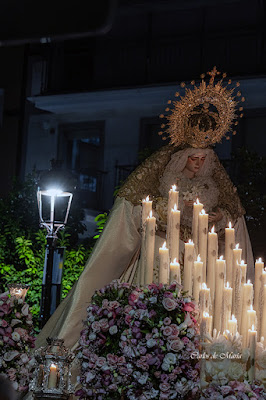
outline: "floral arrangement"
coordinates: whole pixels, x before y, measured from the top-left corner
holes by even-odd
[[[85,328],[81,333],[78,357],[81,361],[81,375],[79,379],[81,387],[75,394],[81,398],[102,400],[113,399],[127,399],[131,400],[158,399],[193,398],[198,394],[199,370],[199,361],[191,358],[191,353],[197,351],[199,345],[198,326],[195,318],[196,314],[195,305],[190,299],[182,296],[179,285],[174,283],[169,286],[153,284],[140,288],[115,281],[94,294],[91,305],[87,308],[88,316]]]
[[[212,336],[206,333],[204,343],[204,349],[202,353],[202,360],[204,361],[202,364],[201,385],[206,386],[212,383],[216,385],[226,385],[231,381],[244,381],[247,377],[247,364],[249,357],[249,349],[242,349],[241,339],[242,337],[237,333],[236,335],[232,335],[227,331],[227,335],[223,335],[214,331]]]
[[[247,382],[231,381],[226,385],[216,385],[212,384],[207,388],[202,390],[200,400],[221,400],[225,399],[230,400],[266,400],[266,394],[260,386],[254,385],[249,385]]]
[[[7,292],[0,295],[0,374],[2,374],[12,382],[14,389],[21,393],[26,392],[31,378],[32,362],[29,352],[31,348],[34,348],[35,338],[33,335],[32,316],[29,310],[29,305],[25,303],[22,299],[18,299]]]

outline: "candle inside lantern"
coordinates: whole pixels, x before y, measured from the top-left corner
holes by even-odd
[[[169,276],[169,250],[166,246],[166,242],[164,242],[163,246],[159,248],[159,283],[168,284]]]
[[[56,388],[57,386],[57,378],[58,374],[57,367],[56,365],[52,363],[50,367],[50,371],[48,381],[48,388]]]

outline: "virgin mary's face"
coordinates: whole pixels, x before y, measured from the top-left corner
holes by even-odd
[[[198,154],[189,156],[187,161],[185,169],[186,169],[191,172],[196,173],[198,172],[203,165],[206,158],[206,155],[196,155]]]

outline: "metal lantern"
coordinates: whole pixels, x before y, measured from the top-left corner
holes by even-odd
[[[47,232],[47,243],[45,255],[44,271],[43,276],[40,312],[40,326],[43,327],[60,303],[61,299],[61,290],[63,269],[65,248],[56,246],[57,232],[66,225],[73,196],[71,192],[65,192],[59,189],[52,188],[48,190],[38,190],[37,197],[40,220],[40,225],[46,228]]]
[[[71,364],[74,359],[74,353],[68,350],[64,345],[64,340],[55,338],[47,338],[47,345],[36,350],[34,354],[37,367],[34,373],[34,377],[30,385],[30,391],[32,391],[35,399],[48,399],[65,400],[69,399],[70,395],[74,393],[74,387],[71,383],[71,374],[70,370]]]
[[[16,299],[22,299],[24,302],[27,293],[29,289],[30,285],[25,284],[13,283],[7,285],[11,296],[18,298]]]
[[[55,239],[57,236],[57,232],[66,225],[73,196],[72,192],[65,192],[59,189],[53,188],[47,190],[37,190],[37,198],[39,211],[40,221],[40,225],[46,228],[48,235],[46,236]],[[56,210],[56,202],[57,204],[59,199],[60,201],[63,197],[67,199],[67,205],[65,214],[61,220],[55,220]],[[43,212],[43,207],[44,197],[50,204],[50,211],[47,218],[44,217]]]

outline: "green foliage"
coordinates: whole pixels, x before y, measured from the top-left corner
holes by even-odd
[[[30,288],[27,295],[27,301],[29,304],[33,315],[34,325],[38,331],[38,322],[42,284],[43,269],[44,265],[46,241],[46,230],[39,228],[39,220],[36,195],[37,189],[37,181],[34,174],[30,174],[24,183],[14,180],[12,189],[7,197],[0,200],[0,291],[7,291],[7,284],[16,282],[21,283],[30,284]],[[65,297],[83,270],[85,263],[92,248],[85,249],[84,245],[78,243],[78,233],[84,232],[84,226],[81,222],[83,218],[83,210],[74,202],[71,207],[70,217],[68,227],[59,233],[58,245],[66,248],[66,253],[62,286],[62,297]]]
[[[98,232],[94,237],[94,239],[98,239],[100,236],[106,223],[107,219],[108,216],[106,212],[101,214],[100,214],[97,216],[96,216],[95,220],[97,224],[97,232]]]

